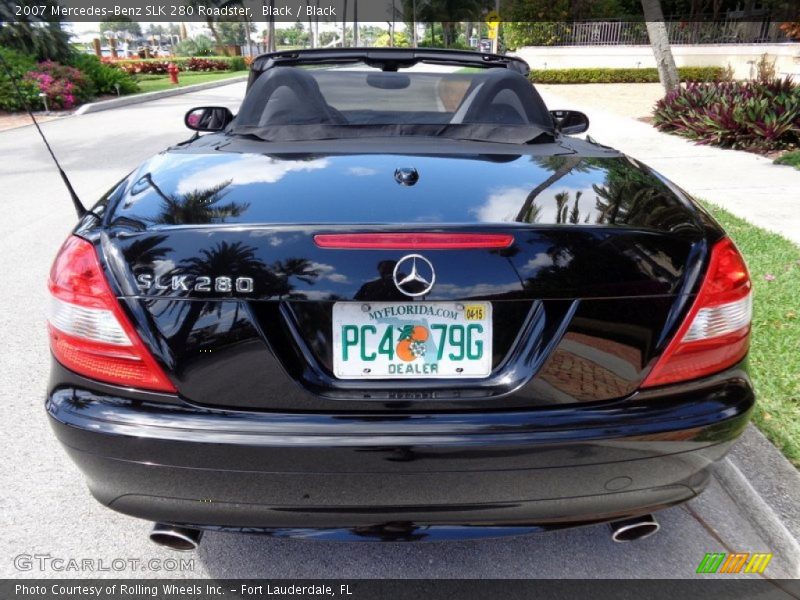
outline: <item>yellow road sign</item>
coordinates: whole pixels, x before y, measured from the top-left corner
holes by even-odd
[[[500,22],[500,17],[497,11],[490,11],[486,16],[485,21],[488,27],[488,37],[493,40],[497,39],[498,34],[498,30]]]

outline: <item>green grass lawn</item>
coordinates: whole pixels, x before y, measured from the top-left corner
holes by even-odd
[[[792,166],[800,170],[800,151],[792,151],[784,154],[778,158],[774,161],[776,164]]]
[[[175,86],[170,83],[169,75],[140,75],[136,76],[137,83],[139,84],[140,92],[150,92],[177,87],[182,87],[190,85],[209,82],[247,74],[247,70],[243,71],[203,72],[179,72],[179,85]]]
[[[749,357],[750,372],[756,388],[758,401],[754,419],[761,431],[800,469],[800,247],[786,239],[757,227],[714,205],[706,204],[709,210],[723,226],[737,245],[748,263],[754,287],[754,314]]]

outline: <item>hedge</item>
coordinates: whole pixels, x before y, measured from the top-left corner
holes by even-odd
[[[247,69],[247,61],[242,57],[235,57],[219,56],[217,57],[178,57],[147,59],[131,59],[103,60],[108,64],[130,74],[166,74],[169,63],[175,64],[180,71],[235,71]]]
[[[574,84],[597,83],[659,83],[659,78],[657,68],[574,68],[572,69],[556,69],[532,70],[529,77],[534,83],[547,84]],[[718,81],[723,77],[724,69],[720,67],[680,67],[678,70],[681,81]]]

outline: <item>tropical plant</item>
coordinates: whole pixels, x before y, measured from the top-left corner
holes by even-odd
[[[241,21],[221,21],[216,23],[216,28],[220,37],[221,44],[227,46],[245,45],[247,43],[248,33],[254,33],[256,29],[254,24]]]
[[[59,5],[53,0],[22,0],[15,2],[0,2],[0,47],[12,49],[31,56],[38,60],[54,60],[63,61],[68,59],[72,54],[73,50],[69,43],[70,34],[62,30],[58,19],[51,17],[40,17],[17,15],[15,6],[31,7],[37,9],[44,6],[44,15],[52,15],[51,9]]]
[[[684,136],[701,143],[759,152],[792,148],[800,143],[800,87],[788,78],[769,81],[691,83],[668,94],[656,104],[654,115],[654,125],[661,130]]]
[[[421,2],[417,5],[416,12],[417,20],[430,23],[432,31],[434,23],[440,24],[442,32],[441,43],[444,47],[452,47],[457,41],[456,27],[459,21],[468,20],[481,21],[481,11],[484,7],[484,3],[480,0],[429,0],[425,2]],[[435,38],[432,32],[431,43],[426,45],[436,45]],[[405,14],[411,14],[410,10]]]
[[[192,71],[225,71],[231,69],[231,62],[226,60],[218,60],[203,58],[192,57],[180,65],[181,70]]]
[[[78,69],[87,77],[91,85],[91,94],[130,94],[138,91],[138,85],[133,77],[125,71],[104,63],[95,55],[78,53],[70,59],[69,65]]]
[[[215,54],[215,41],[205,35],[200,35],[193,38],[183,40],[176,45],[174,50],[177,55],[182,56],[211,56]]]
[[[377,47],[387,47],[391,45],[395,47],[408,47],[411,45],[407,33],[403,31],[395,31],[393,38],[393,44],[390,44],[390,39],[389,32],[385,32],[381,34],[375,39],[374,44]]]
[[[198,55],[205,56],[213,54],[214,45],[222,47],[226,42],[222,39],[222,35],[219,28],[220,24],[210,11],[206,19],[206,23],[213,37],[213,42],[211,42],[211,51],[207,53],[195,52],[191,52],[186,55]],[[205,7],[213,9],[220,9],[235,5],[243,6],[242,0],[187,0],[187,4],[197,9],[200,7]]]
[[[31,107],[37,106],[39,102],[38,94],[39,88],[37,83],[24,79],[25,74],[36,66],[36,62],[31,56],[23,54],[12,49],[0,47],[0,54],[11,72],[12,76],[17,83],[20,94],[18,94],[4,67],[0,69],[0,110],[15,111],[24,109],[26,104]]]

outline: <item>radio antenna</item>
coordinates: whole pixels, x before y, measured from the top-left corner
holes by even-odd
[[[18,97],[36,128],[50,155],[57,168],[60,175],[67,189],[79,218],[81,218],[87,214],[87,210],[81,202],[66,174],[60,164],[38,123],[27,100],[20,91],[13,73],[2,53],[0,53],[0,61]]]

